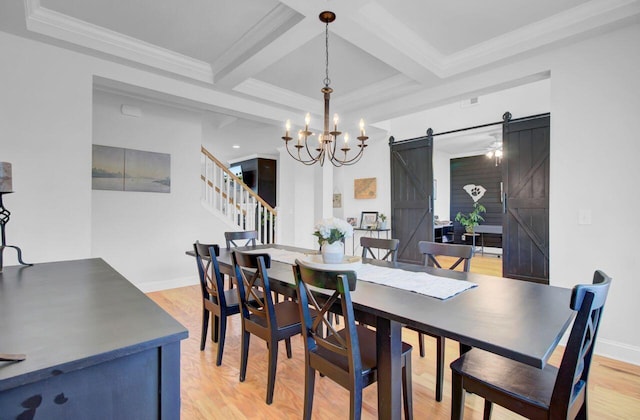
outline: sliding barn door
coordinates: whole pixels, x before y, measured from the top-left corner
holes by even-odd
[[[390,142],[391,170],[391,227],[393,237],[400,240],[398,261],[417,264],[423,264],[423,256],[419,251],[417,243],[422,240],[433,240],[433,209],[432,205],[433,185],[433,171],[432,164],[433,142],[431,137],[394,144]]]
[[[503,204],[504,208],[503,223],[503,276],[518,279],[548,284],[549,280],[549,170],[550,148],[550,118],[548,114],[537,118],[514,122],[505,122],[503,130],[503,171],[504,193]]]

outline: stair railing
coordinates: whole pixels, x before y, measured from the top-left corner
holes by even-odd
[[[263,244],[275,243],[275,227],[277,212],[272,207],[235,175],[222,163],[203,147],[201,147],[201,195],[203,202],[220,216],[239,230],[258,230],[258,238]]]

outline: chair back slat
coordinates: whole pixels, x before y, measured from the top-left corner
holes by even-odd
[[[219,246],[216,244],[201,244],[197,241],[193,245],[196,258],[196,262],[198,270],[201,289],[203,298],[211,301],[218,305],[226,306],[224,291],[224,285],[218,262],[216,256],[219,255]]]
[[[443,268],[442,263],[438,260],[437,256],[444,256],[458,258],[448,269],[453,270],[464,262],[463,271],[468,272],[470,268],[470,261],[473,256],[473,247],[469,245],[449,244],[426,241],[419,241],[418,246],[421,253],[425,255],[425,266],[433,266],[439,268]]]
[[[399,239],[387,239],[367,237],[360,237],[360,244],[362,248],[362,258],[368,258],[384,260],[389,260],[395,262],[397,261],[397,257],[399,245]],[[379,259],[377,254],[372,251],[375,250],[382,250],[387,252]]]
[[[237,280],[239,300],[241,305],[243,318],[248,319],[253,315],[262,319],[273,328],[277,328],[274,305],[272,298],[267,271],[271,264],[271,259],[268,253],[246,253],[236,250],[232,251],[232,258],[235,276]]]
[[[342,357],[347,357],[350,373],[360,375],[362,368],[355,319],[350,292],[355,290],[357,277],[355,271],[322,270],[307,266],[297,259],[293,269],[296,281],[297,295],[301,309],[302,331],[308,351],[315,352],[317,347],[321,347]],[[325,315],[338,301],[340,302],[346,333],[340,336]],[[318,293],[318,288],[326,292],[333,292],[329,298]],[[313,323],[310,308],[319,313]],[[321,325],[326,328],[327,332],[323,337]]]
[[[578,285],[573,288],[571,298],[570,307],[577,312],[565,351],[558,372],[550,404],[550,418],[574,418],[582,407],[585,399],[589,369],[602,313],[610,285],[611,279],[600,271],[596,271],[591,285]]]
[[[258,237],[258,232],[254,230],[255,231],[230,231],[224,233],[226,242],[226,248],[229,249],[233,247],[254,246],[256,245],[256,241]]]

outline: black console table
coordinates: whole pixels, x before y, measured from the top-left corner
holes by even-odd
[[[0,419],[43,418],[180,419],[180,341],[188,336],[187,330],[110,266],[101,259],[81,260],[38,264],[32,267],[22,266],[7,266],[0,275],[0,352],[26,354],[26,360],[0,362]]]

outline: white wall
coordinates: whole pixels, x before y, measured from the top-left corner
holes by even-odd
[[[614,278],[603,319],[597,351],[640,364],[640,330],[635,323],[640,317],[640,306],[637,302],[640,291],[638,276],[640,265],[637,253],[640,230],[634,220],[625,218],[640,208],[640,197],[635,190],[640,173],[638,158],[640,151],[637,120],[640,113],[640,79],[637,72],[640,67],[640,24],[574,46],[569,53],[561,51],[552,54],[551,127],[551,169],[550,226],[551,266],[552,284],[568,287],[591,278],[594,269],[601,269]],[[592,212],[592,225],[578,225],[578,212],[582,209]]]
[[[184,253],[196,239],[220,242],[224,239],[215,222],[208,222],[199,200],[199,150],[201,139],[201,127],[193,117],[177,110],[173,113],[157,107],[136,122],[119,118],[106,102],[99,102],[96,114],[92,116],[93,78],[95,74],[128,83],[179,91],[184,83],[0,32],[0,54],[3,64],[0,68],[0,147],[2,160],[12,162],[15,193],[3,200],[13,215],[7,229],[8,242],[21,246],[25,261],[34,263],[101,256],[144,291],[196,281],[194,264]],[[172,153],[172,194],[91,192],[91,147],[93,134],[101,143]],[[12,249],[4,252],[6,265],[18,264]],[[91,128],[94,117],[96,125],[95,134]],[[151,244],[148,249],[138,248],[145,244]]]
[[[128,279],[142,289],[147,291],[193,283],[196,279],[194,261],[183,253],[197,240],[206,243],[224,243],[223,233],[227,227],[200,205],[200,150],[202,131],[200,114],[103,92],[95,91],[93,105],[93,143],[103,145],[171,154],[171,192],[167,194],[159,193],[110,191],[93,190],[92,195],[91,224],[92,228],[91,255],[102,257]],[[121,114],[120,109],[122,104],[134,106],[142,110],[142,116],[137,118]]]
[[[24,261],[36,262],[85,258],[91,255],[90,239],[91,235],[91,121],[92,77],[86,71],[82,56],[18,38],[0,32],[0,127],[0,160],[12,162],[14,194],[4,196],[4,203],[11,213],[11,219],[6,228],[7,242],[22,248]],[[4,265],[18,264],[14,250],[6,248]]]

